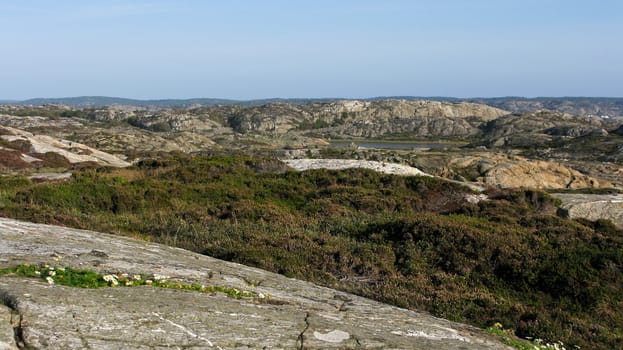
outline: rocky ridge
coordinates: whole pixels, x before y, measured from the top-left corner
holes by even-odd
[[[0,276],[0,297],[6,307],[0,308],[0,334],[9,334],[14,330],[15,340],[3,338],[5,348],[26,347],[36,349],[99,348],[116,349],[160,349],[172,347],[195,349],[249,349],[266,347],[276,349],[356,349],[509,349],[495,338],[472,327],[439,319],[426,314],[405,310],[261,270],[219,260],[171,247],[101,233],[0,219],[0,268],[26,263],[88,269],[101,273],[155,274],[168,278],[247,291],[255,296],[238,299],[231,298],[222,293],[205,294],[193,291],[150,287],[108,287],[85,289],[50,284],[29,278],[12,276]]]
[[[545,109],[584,116],[608,116],[612,118],[623,118],[623,99],[619,98],[584,97],[538,97],[534,98],[514,97],[474,98],[428,97],[398,96],[394,97],[374,98],[362,100],[370,102],[389,99],[420,100],[431,100],[443,102],[467,102],[487,105],[513,112],[521,113],[534,110]],[[165,108],[190,108],[199,106],[228,105],[238,105],[255,106],[278,102],[294,104],[316,103],[321,102],[325,103],[334,102],[338,100],[334,98],[316,99],[267,99],[246,101],[204,98],[199,98],[182,100],[178,99],[152,100],[138,100],[100,96],[82,96],[84,97],[30,99],[25,101],[12,101],[15,103],[28,106],[55,105],[64,105],[76,107],[110,106],[140,108],[160,109]]]
[[[579,172],[554,161],[530,160],[521,156],[496,153],[482,153],[456,158],[449,161],[448,167],[452,169],[473,169],[476,181],[487,185],[505,188],[520,188],[518,187],[541,189],[569,189],[613,187],[608,181],[602,181]]]
[[[94,115],[103,115],[102,117],[84,118],[66,118],[43,116],[24,116],[0,115],[0,125],[15,128],[39,135],[43,134],[56,138],[68,140],[74,143],[81,143],[105,152],[122,155],[131,159],[139,155],[160,152],[192,152],[220,147],[212,139],[213,135],[208,136],[190,131],[170,132],[156,132],[146,127],[136,127],[121,121],[127,119],[128,115],[135,116],[133,112],[129,115],[124,109],[120,112],[114,108],[103,112],[97,110]],[[112,119],[107,119],[110,114]]]
[[[34,163],[43,162],[50,153],[61,158],[69,164],[77,163],[91,162],[106,166],[121,167],[129,166],[131,164],[118,157],[82,144],[45,135],[36,135],[32,133],[10,127],[0,127],[0,138],[3,142],[3,146],[0,150],[4,155],[5,161],[3,165],[8,167],[23,166]]]
[[[623,119],[623,100],[619,98],[581,97],[542,97],[532,98],[510,97],[503,97],[501,98],[492,98],[468,99],[468,101],[485,104],[513,112],[522,113],[537,110],[544,109],[582,116],[588,116],[616,118]]]
[[[241,108],[229,119],[234,130],[242,133],[255,132],[265,132],[282,133],[295,130],[310,130],[328,137],[379,137],[384,135],[399,134],[415,136],[470,136],[478,133],[478,123],[495,119],[508,113],[505,111],[482,105],[467,103],[453,103],[429,101],[385,100],[383,101],[340,101],[328,103],[315,103],[303,105],[275,104],[256,107]]]
[[[608,134],[607,130],[615,127],[618,123],[599,118],[589,117],[581,117],[569,114],[544,110],[538,110],[519,114],[510,114],[488,122],[481,127],[486,145],[499,147],[504,146],[524,147],[526,146],[543,145],[557,138],[564,138],[579,137],[591,134]]]

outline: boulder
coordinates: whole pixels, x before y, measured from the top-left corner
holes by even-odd
[[[489,185],[505,188],[513,188],[558,189],[601,188],[611,188],[612,184],[581,173],[558,162],[553,161],[533,160],[518,156],[495,153],[476,153],[469,156],[455,158],[449,161],[449,167],[458,170],[472,168],[479,173],[479,182]]]
[[[623,228],[623,195],[609,194],[604,195],[600,194],[551,194],[555,197],[561,200],[561,211],[563,215],[573,219],[581,218],[593,221],[600,220],[610,220],[618,227]]]

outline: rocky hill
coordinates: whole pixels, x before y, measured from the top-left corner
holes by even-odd
[[[0,219],[0,269],[26,264],[40,272],[39,276],[27,277],[9,273],[0,278],[0,349],[59,349],[157,349],[170,347],[201,349],[390,349],[511,349],[494,337],[476,328],[435,318],[430,315],[389,306],[371,300],[260,270],[157,244],[94,232]],[[95,288],[72,288],[69,277],[87,269],[108,277],[109,281],[123,281],[120,285]],[[152,285],[130,286],[150,277]]]
[[[194,132],[182,130],[178,132],[156,132],[149,130],[148,126],[137,127],[127,123],[138,114],[147,112],[140,110],[136,111],[113,107],[102,110],[77,110],[72,112],[82,116],[63,116],[63,111],[53,107],[48,108],[23,109],[4,109],[4,114],[0,114],[0,125],[15,128],[37,135],[45,135],[75,143],[81,143],[104,152],[121,155],[129,159],[133,159],[140,155],[162,152],[178,151],[183,152],[191,152],[218,147],[210,137]],[[216,130],[221,134],[227,134],[227,131]]]
[[[0,166],[7,171],[28,168],[56,168],[78,163],[92,163],[105,166],[124,167],[131,165],[118,157],[82,144],[66,140],[58,139],[45,135],[38,135],[14,128],[5,126],[0,128]]]
[[[615,118],[619,119],[623,118],[623,98],[578,97],[561,97],[557,98],[551,97],[524,98],[518,97],[503,97],[501,98],[486,98],[468,99],[468,101],[485,104],[513,112],[522,113],[536,110],[545,109],[552,111],[556,111],[581,116],[591,116]]]
[[[371,138],[395,135],[418,137],[467,137],[477,134],[479,123],[495,119],[507,113],[505,111],[481,105],[466,103],[452,103],[428,101],[384,100],[382,101],[341,101],[319,104],[292,105],[286,104],[276,104],[240,109],[229,118],[230,125],[238,132],[245,133],[256,131],[282,133],[294,130],[313,130],[315,134],[331,137],[360,137]]]
[[[557,138],[570,138],[591,135],[607,135],[608,131],[618,126],[618,122],[592,117],[581,117],[569,114],[544,110],[539,110],[518,114],[510,114],[481,125],[485,142],[490,146],[510,146],[521,147],[542,145]]]
[[[461,102],[468,102],[487,105],[512,112],[521,113],[536,110],[545,109],[583,116],[607,116],[613,118],[623,118],[623,98],[577,97],[540,97],[534,98],[514,97],[480,98],[425,97],[403,96],[389,96],[363,99],[363,101],[398,100],[425,100],[454,103]],[[217,99],[209,98],[180,99],[142,100],[101,96],[85,96],[81,97],[55,98],[38,98],[21,101],[0,101],[0,103],[6,103],[36,106],[51,104],[64,105],[76,107],[101,107],[115,105],[119,105],[135,107],[160,108],[185,108],[201,106],[226,105],[237,105],[258,106],[277,102],[292,104],[327,103],[342,100],[338,98],[316,99],[281,99],[277,98],[242,101],[242,100]]]

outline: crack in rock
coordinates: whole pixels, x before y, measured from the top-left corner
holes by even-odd
[[[8,344],[11,350],[11,346],[15,346],[19,349],[26,349],[27,347],[24,340],[23,333],[23,329],[24,325],[23,316],[19,312],[17,299],[6,291],[4,290],[0,290],[0,299],[1,303],[10,309],[9,325],[13,328],[13,344]]]
[[[304,348],[304,336],[305,332],[309,329],[310,325],[309,318],[311,313],[307,312],[304,320],[305,324],[305,328],[302,330],[297,339],[297,343],[299,343],[298,350],[303,350]]]
[[[13,313],[11,316],[11,324],[14,328],[14,332],[15,342],[18,348],[21,349],[25,349],[29,348],[26,345],[23,334],[23,326],[24,328],[23,316],[20,314],[18,314],[19,318],[17,324],[14,324],[13,319]]]
[[[343,301],[338,307],[338,311],[343,312],[347,311],[347,309],[346,305],[347,301]]]
[[[354,339],[356,343],[356,347],[359,348],[363,347],[362,346],[362,344],[359,338],[355,336],[353,336]]]

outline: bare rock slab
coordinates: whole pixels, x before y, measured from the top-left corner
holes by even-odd
[[[561,200],[561,208],[566,216],[573,218],[582,218],[594,221],[601,219],[611,221],[618,227],[623,228],[623,195],[619,194],[578,194],[556,193],[553,196]]]
[[[0,218],[0,268],[24,263],[52,265],[93,270],[100,273],[161,274],[187,281],[248,291],[266,297],[233,299],[224,293],[202,293],[194,291],[148,287],[110,287],[87,289],[47,284],[36,279],[8,276],[0,277],[0,298],[7,307],[0,309],[0,336],[6,338],[13,334],[13,339],[0,339],[0,348],[13,349],[15,345],[37,349],[321,349],[509,349],[496,338],[473,327],[436,318],[424,313],[406,310],[239,264],[227,262],[179,249],[113,235],[54,226],[35,224]],[[8,330],[6,316],[21,320]]]
[[[14,327],[19,320],[19,317],[15,311],[8,307],[4,305],[0,305],[0,350],[17,350],[18,348],[15,340]]]

